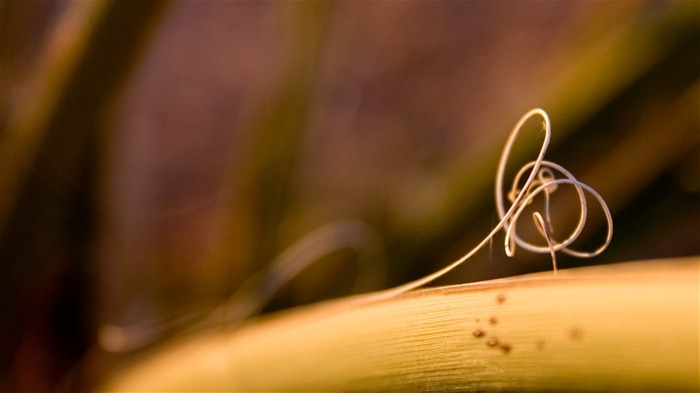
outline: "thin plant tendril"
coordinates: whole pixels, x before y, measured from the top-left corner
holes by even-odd
[[[504,147],[498,166],[495,185],[495,195],[497,211],[500,221],[482,241],[462,257],[443,268],[419,279],[375,294],[372,298],[379,299],[389,297],[421,287],[437,279],[462,264],[491,242],[495,235],[502,230],[506,231],[505,242],[505,251],[508,256],[515,256],[516,245],[535,253],[550,253],[556,273],[556,252],[561,251],[574,257],[589,258],[599,255],[607,248],[612,238],[613,225],[611,213],[603,198],[594,189],[578,180],[569,172],[559,165],[544,159],[551,137],[551,123],[548,115],[544,110],[537,108],[529,111],[521,117],[512,130]],[[508,198],[511,204],[506,211],[503,199],[503,186],[505,170],[513,146],[524,124],[535,116],[541,117],[543,121],[544,138],[537,158],[522,167],[515,177]],[[560,242],[552,239],[553,229],[550,216],[550,196],[562,185],[570,185],[574,187],[578,195],[580,206],[579,222],[573,232],[564,240]],[[576,251],[568,247],[581,235],[587,216],[587,201],[584,191],[594,196],[602,208],[606,218],[608,228],[605,241],[600,247],[591,252]],[[545,246],[534,245],[520,238],[516,232],[516,224],[525,209],[539,193],[544,193],[545,199],[544,214],[537,212],[532,215],[540,232],[546,242]],[[527,173],[527,177],[522,187],[517,186]],[[555,178],[556,173],[562,174],[563,178]]]
[[[108,351],[118,353],[129,352],[140,349],[156,341],[169,330],[186,327],[180,334],[191,332],[214,326],[224,326],[229,330],[259,313],[280,289],[308,266],[335,251],[347,248],[357,252],[358,272],[354,292],[368,291],[381,286],[386,274],[384,247],[379,234],[369,225],[359,220],[340,220],[323,226],[306,235],[280,254],[270,263],[269,267],[247,280],[234,294],[213,308],[203,306],[197,311],[176,312],[174,318],[161,318],[157,320],[122,326],[107,324],[100,328],[98,339],[100,346]]]
[[[554,275],[555,274],[556,276],[557,272],[556,254],[552,245],[551,230],[551,225],[546,224],[545,220],[539,212],[533,213],[533,217],[535,225],[539,232],[545,239],[549,248],[552,261]]]
[[[392,288],[356,297],[348,301],[347,305],[359,305],[388,298],[423,286],[444,275],[465,262],[487,245],[493,245],[493,239],[499,231],[505,230],[504,250],[507,256],[513,257],[518,246],[533,253],[549,253],[552,259],[553,271],[557,272],[556,253],[560,251],[575,257],[590,258],[599,255],[608,247],[612,238],[613,225],[611,213],[602,196],[589,186],[581,182],[562,166],[544,159],[551,137],[551,126],[549,116],[541,109],[532,109],[520,118],[509,135],[499,161],[495,184],[495,200],[499,221],[482,241],[462,257],[438,271],[411,282]],[[280,288],[309,265],[323,256],[337,249],[346,247],[358,250],[376,252],[379,243],[375,232],[359,221],[341,221],[316,230],[299,241],[277,258],[266,271],[254,277],[227,300],[207,314],[189,314],[175,321],[191,321],[189,331],[224,322],[227,329],[231,329],[260,311]],[[504,201],[503,188],[505,169],[513,146],[524,124],[536,116],[541,117],[544,138],[536,159],[526,164],[517,172],[506,198],[510,203],[507,210]],[[100,343],[103,348],[115,352],[129,351],[154,341],[154,337],[161,334],[165,327],[152,323],[133,326],[121,327],[106,324],[101,330]],[[573,186],[579,199],[579,219],[575,229],[562,241],[555,240],[550,209],[551,195],[564,185]],[[571,244],[579,238],[586,223],[588,208],[586,193],[592,195],[601,207],[607,220],[607,232],[605,240],[601,246],[590,252],[580,251],[570,248]],[[544,245],[532,244],[519,237],[516,230],[517,223],[526,208],[541,193],[544,198],[544,210],[532,213],[536,229],[544,241]]]

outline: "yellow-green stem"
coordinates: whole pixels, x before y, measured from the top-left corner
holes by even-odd
[[[534,391],[695,391],[700,390],[699,276],[700,257],[563,270],[557,275],[543,273],[472,284],[421,290],[356,307],[357,299],[334,301],[261,319],[234,332],[210,332],[172,344],[126,367],[104,386],[105,391],[416,391],[421,390]]]

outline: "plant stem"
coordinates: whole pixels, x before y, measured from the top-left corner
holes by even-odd
[[[232,332],[212,331],[172,344],[125,368],[104,387],[107,391],[199,390],[238,391],[404,391],[429,390],[492,391],[513,390],[640,391],[699,390],[699,258],[690,258],[641,262],[564,270],[555,276],[550,272],[471,284],[420,290],[360,306],[362,297],[343,299],[267,317]]]

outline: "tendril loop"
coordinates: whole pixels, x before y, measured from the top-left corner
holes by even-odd
[[[549,117],[544,110],[537,108],[529,111],[519,119],[508,138],[500,158],[495,183],[495,197],[498,216],[500,221],[482,241],[465,255],[444,268],[419,279],[377,294],[376,298],[384,298],[415,289],[431,282],[447,273],[463,263],[474,255],[491,241],[499,231],[504,230],[506,234],[504,247],[507,256],[513,256],[517,246],[535,253],[550,253],[555,273],[557,269],[556,252],[560,251],[575,257],[586,258],[597,256],[607,248],[612,238],[613,225],[611,213],[603,198],[594,189],[578,180],[568,171],[559,165],[544,159],[551,137],[551,126]],[[510,205],[506,210],[503,196],[505,168],[516,140],[523,126],[527,121],[536,116],[541,117],[544,138],[536,159],[524,165],[517,173],[507,195]],[[562,185],[574,186],[579,199],[580,211],[578,225],[562,242],[554,239],[554,231],[551,219],[550,204],[551,195]],[[569,246],[580,237],[586,222],[588,210],[586,192],[594,196],[604,212],[607,223],[607,233],[604,243],[598,248],[591,252],[572,250]],[[516,232],[517,222],[525,210],[539,194],[544,194],[544,212],[532,213],[536,228],[547,245],[536,245],[523,240]]]
[[[541,109],[533,109],[521,118],[511,134],[500,160],[497,174],[496,189],[496,202],[498,214],[506,233],[505,240],[505,251],[508,256],[514,256],[517,245],[533,253],[551,253],[554,269],[556,273],[556,252],[561,251],[574,257],[587,258],[597,256],[606,249],[612,239],[612,218],[609,209],[600,194],[589,186],[579,181],[568,171],[560,165],[543,159],[551,132],[549,116]],[[526,164],[519,170],[514,179],[508,196],[511,206],[506,214],[502,194],[504,172],[511,148],[524,122],[537,114],[544,119],[543,125],[545,136],[540,155],[537,159]],[[561,243],[553,238],[554,231],[551,219],[550,208],[551,195],[556,192],[560,185],[569,185],[575,188],[579,201],[579,220],[574,230]],[[600,205],[606,217],[608,230],[603,245],[591,252],[574,251],[569,246],[580,237],[587,219],[588,207],[585,191],[594,196]],[[533,244],[520,238],[516,232],[517,222],[526,208],[538,194],[544,194],[544,213],[538,212],[532,214],[539,233],[546,242],[543,246]],[[530,174],[523,186],[519,186],[521,179],[526,173]]]

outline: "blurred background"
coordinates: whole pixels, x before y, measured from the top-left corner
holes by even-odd
[[[374,289],[401,284],[436,270],[469,251],[497,222],[493,192],[497,162],[510,129],[527,110],[540,106],[551,115],[554,136],[547,158],[560,164],[604,196],[616,223],[612,245],[602,256],[586,261],[559,256],[559,268],[700,254],[700,4],[695,1],[399,2],[47,1],[0,2],[1,37],[0,192],[0,390],[35,392],[85,387],[111,367],[114,357],[95,347],[100,326],[151,321],[224,298],[298,240],[326,224],[354,218],[382,239],[384,258],[375,258],[387,273]],[[270,311],[350,293],[358,253],[338,249],[290,283],[274,301]],[[447,285],[552,269],[549,255],[519,251],[513,259],[504,257],[502,233],[493,245],[435,284]],[[601,210],[591,201],[590,219],[575,248],[594,250],[607,231]],[[562,200],[553,204],[555,234],[564,233],[579,212],[573,194],[562,192]],[[520,137],[509,173],[535,157],[542,139],[536,128]],[[523,237],[534,229],[523,223]]]

